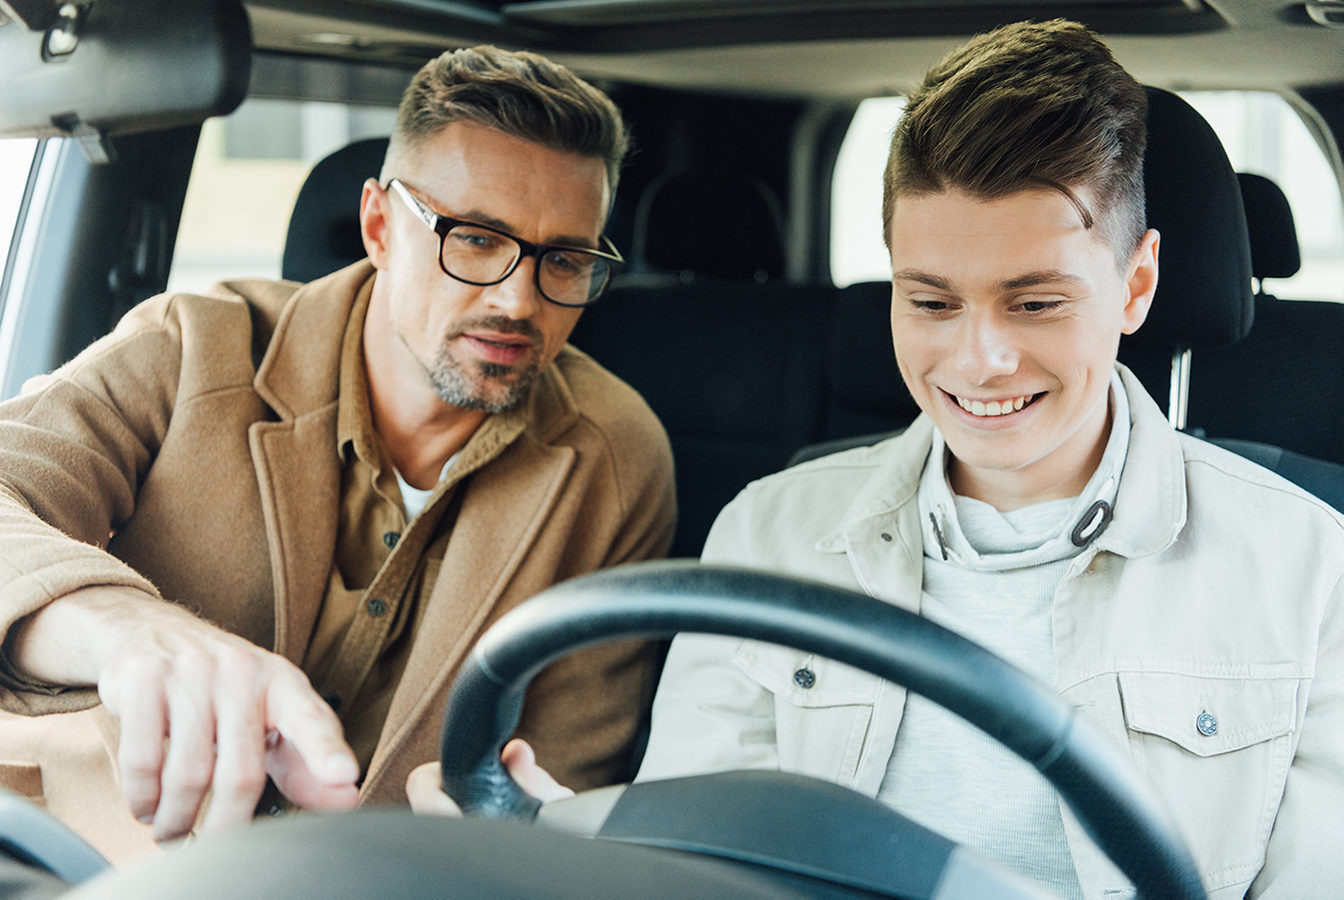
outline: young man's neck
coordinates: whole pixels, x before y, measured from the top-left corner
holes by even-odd
[[[1077,497],[1081,494],[1101,463],[1109,441],[1114,419],[1114,413],[1108,400],[1102,426],[1076,465],[1062,464],[1059,456],[1067,447],[1058,448],[1054,453],[1023,468],[1008,470],[966,466],[949,453],[947,464],[948,480],[954,494],[987,503],[1000,512],[1006,512],[1053,500]]]

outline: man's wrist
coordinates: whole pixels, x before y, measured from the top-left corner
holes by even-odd
[[[39,683],[78,687],[94,687],[107,660],[127,638],[127,632],[145,616],[164,609],[164,604],[151,595],[131,587],[100,585],[83,588],[57,598],[15,623],[5,641],[6,658],[16,674]]]

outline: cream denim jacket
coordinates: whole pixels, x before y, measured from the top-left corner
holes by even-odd
[[[1344,897],[1344,610],[1340,599],[1344,560],[1344,522],[1330,507],[1275,475],[1211,444],[1175,433],[1132,374],[1120,367],[1133,415],[1130,445],[1110,527],[1076,559],[1057,590],[1052,614],[1058,691],[1121,747],[1157,787],[1189,842],[1211,897]],[[811,774],[875,796],[885,772],[904,708],[904,688],[795,650],[734,639],[685,634],[672,644],[653,712],[653,729],[640,780],[738,768],[773,768]],[[916,495],[933,428],[923,416],[899,437],[797,466],[750,485],[719,515],[701,559],[811,577],[845,586],[917,611],[921,593],[923,547]],[[1097,850],[1065,807],[1065,831],[1085,897],[1132,897],[1132,887]],[[806,665],[816,676],[809,688],[795,683],[793,673]],[[1204,735],[1196,723],[1205,712],[1218,720],[1215,733]]]

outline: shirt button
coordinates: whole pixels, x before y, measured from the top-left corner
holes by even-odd
[[[278,803],[274,803],[266,809],[266,815],[275,818],[281,817],[285,814],[285,810],[282,804]]]
[[[382,599],[376,598],[370,598],[367,603],[367,611],[369,615],[375,618],[383,616],[387,610],[387,605]]]
[[[888,532],[883,532],[879,534],[881,538],[884,542],[892,542],[894,537]]]
[[[1197,718],[1196,725],[1200,733],[1206,736],[1211,736],[1215,735],[1218,729],[1218,722],[1216,717],[1204,710]]]
[[[804,667],[797,669],[793,675],[793,679],[798,686],[804,689],[809,689],[813,687],[815,683],[816,677],[814,672],[808,668]]]
[[[388,531],[383,534],[382,539],[385,545],[389,548],[395,548],[400,539],[401,533],[393,531]]]

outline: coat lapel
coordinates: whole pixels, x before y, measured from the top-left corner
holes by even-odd
[[[340,462],[335,440],[341,351],[345,332],[357,297],[370,286],[374,269],[362,262],[298,289],[281,314],[254,380],[254,388],[276,413],[278,421],[255,423],[248,432],[266,526],[274,587],[275,651],[300,664],[322,601],[334,551],[339,514]]]
[[[506,611],[497,604],[554,511],[576,459],[572,448],[549,446],[524,437],[514,442],[506,454],[471,476],[436,583],[427,599],[413,649],[396,692],[363,791],[375,792],[388,764],[414,738],[422,740],[426,729],[436,736],[449,682],[483,629]]]

